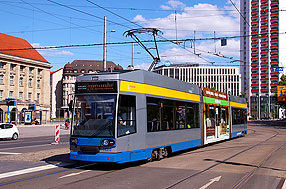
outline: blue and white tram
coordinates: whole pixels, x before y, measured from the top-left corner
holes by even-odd
[[[93,73],[77,77],[75,95],[73,119],[70,142],[70,159],[75,160],[99,162],[122,163],[147,159],[160,159],[172,152],[194,147],[201,145],[201,133],[200,124],[201,101],[200,90],[198,86],[147,71],[141,70],[135,70],[135,71]]]
[[[141,70],[136,70],[132,71],[90,73],[77,77],[75,88],[75,97],[73,105],[73,114],[70,142],[70,156],[71,160],[88,161],[106,163],[123,163],[142,160],[162,159],[170,153],[203,145],[221,140],[225,140],[240,134],[239,132],[247,133],[247,123],[241,121],[241,116],[245,114],[246,103],[239,97],[229,96],[229,102],[224,94],[218,93],[220,99],[216,99],[208,94],[203,95],[202,91],[198,86],[154,73]],[[203,114],[204,109],[209,110],[210,113]],[[213,106],[217,109],[212,115]],[[238,120],[237,114],[239,114],[240,122]],[[231,118],[233,126],[229,123]]]

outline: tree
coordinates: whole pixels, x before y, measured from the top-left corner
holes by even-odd
[[[246,99],[247,107],[249,107],[249,102],[247,96],[246,98],[246,93],[241,93],[243,94],[239,95],[239,97],[244,98]]]
[[[217,89],[214,87],[209,88],[215,90]]]

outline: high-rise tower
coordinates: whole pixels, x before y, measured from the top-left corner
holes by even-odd
[[[286,0],[241,0],[241,12],[245,17],[247,19],[241,18],[241,31],[242,35],[241,39],[241,63],[242,83],[242,92],[246,92],[250,99],[250,115],[259,119],[273,117],[278,117],[278,108],[273,101],[278,82],[283,71],[279,71],[281,68],[285,70],[284,66],[286,65],[286,23],[282,23],[286,21]]]

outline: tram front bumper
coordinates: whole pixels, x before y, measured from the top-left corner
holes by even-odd
[[[118,153],[104,153],[100,152],[95,154],[90,154],[86,153],[76,152],[71,151],[70,154],[70,158],[71,160],[84,161],[94,162],[105,163],[125,163],[130,161],[130,153],[126,152]]]

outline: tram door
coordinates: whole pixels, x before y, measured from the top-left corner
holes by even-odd
[[[227,127],[228,123],[227,114],[227,109],[226,107],[216,106],[216,128],[215,130],[216,138],[224,138],[227,133]]]
[[[220,130],[220,122],[221,118],[220,120],[221,114],[221,107],[217,106],[215,107],[216,111],[215,110],[216,113],[215,118],[216,116],[215,121],[216,119],[215,130],[215,137],[218,138],[219,138],[220,134],[219,132]]]
[[[206,132],[206,140],[210,140],[215,138],[215,107],[212,105],[205,105],[205,118],[206,118],[205,120],[206,124],[205,122],[206,128],[205,126]]]

